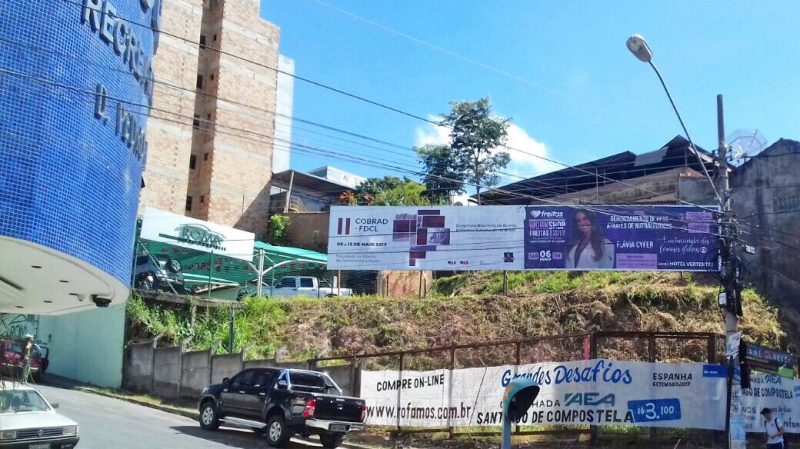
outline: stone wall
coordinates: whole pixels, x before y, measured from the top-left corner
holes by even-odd
[[[384,296],[397,298],[400,297],[424,297],[426,296],[432,282],[432,271],[411,271],[385,270],[378,273],[377,293]]]

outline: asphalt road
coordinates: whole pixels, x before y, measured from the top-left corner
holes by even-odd
[[[257,448],[262,449],[268,447],[264,437],[256,436],[252,431],[240,429],[221,428],[217,431],[203,431],[195,420],[118,400],[84,392],[45,386],[36,387],[51,403],[55,402],[59,404],[58,412],[78,422],[80,435],[79,449],[153,449],[240,448],[244,449]],[[287,449],[314,449],[315,444],[292,440]]]

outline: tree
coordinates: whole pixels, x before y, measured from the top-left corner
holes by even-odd
[[[290,223],[290,217],[276,214],[269,217],[268,236],[268,242],[274,245],[280,245],[285,244],[288,240],[288,227]]]
[[[341,193],[339,197],[339,204],[352,206],[357,204],[357,200],[356,196],[353,191],[348,190]]]
[[[383,178],[369,178],[358,185],[355,191],[355,195],[358,204],[377,205],[390,205],[394,206],[411,205],[425,205],[430,204],[429,200],[423,196],[425,189],[425,185],[410,179],[406,178],[401,179],[393,176],[386,176]]]
[[[427,146],[415,149],[425,170],[423,181],[428,188],[440,197],[464,191],[465,184],[475,185],[479,204],[481,188],[495,186],[499,180],[498,172],[507,166],[510,161],[509,153],[496,150],[505,144],[510,119],[492,116],[490,102],[487,97],[476,101],[468,101],[452,102],[452,111],[443,117],[442,124],[451,128],[449,145]]]
[[[443,122],[452,128],[450,134],[451,142],[450,146],[461,168],[466,175],[466,181],[476,186],[477,201],[480,205],[480,191],[483,186],[489,187],[497,184],[499,180],[498,172],[507,166],[510,160],[509,153],[494,150],[505,144],[510,120],[492,117],[490,101],[486,98],[475,101],[452,102],[452,112],[445,117]]]
[[[465,173],[457,167],[456,160],[449,145],[426,145],[415,149],[424,171],[423,182],[426,188],[424,194],[432,203],[437,204],[447,203],[451,194],[464,192],[464,185]]]

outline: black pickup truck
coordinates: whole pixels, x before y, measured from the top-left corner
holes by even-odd
[[[215,430],[222,424],[249,428],[260,434],[266,434],[269,445],[283,447],[294,433],[306,436],[318,434],[324,448],[334,448],[340,446],[347,433],[363,429],[366,416],[366,405],[363,399],[343,396],[341,389],[327,374],[313,371],[271,368],[254,368],[243,370],[231,378],[225,378],[222,383],[204,388],[199,404],[199,421],[202,429]]]

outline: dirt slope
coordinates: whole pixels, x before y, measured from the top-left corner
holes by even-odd
[[[342,355],[575,333],[597,330],[681,331],[724,332],[722,315],[716,303],[717,287],[712,280],[694,280],[678,274],[628,273],[588,273],[576,276],[565,273],[524,272],[509,274],[509,295],[501,295],[502,279],[500,273],[457,276],[437,281],[435,290],[426,299],[368,297],[278,300],[251,297],[237,314],[235,348],[245,349],[247,358],[272,357],[280,347],[283,358],[302,359],[318,355]],[[164,332],[161,344],[170,344],[191,336],[190,347],[207,348],[216,340],[227,341],[227,311],[198,312],[195,327],[188,325],[189,312],[165,310],[132,298],[128,307],[132,338],[141,339]],[[752,340],[768,346],[785,344],[786,334],[780,327],[778,312],[752,291],[745,292],[745,313],[740,327]],[[699,357],[706,350],[701,346],[659,349],[659,354],[671,358]],[[538,348],[537,358],[567,356],[564,352],[575,351],[578,343],[570,342],[558,347]],[[627,356],[641,348],[625,345],[609,347],[606,356]]]

